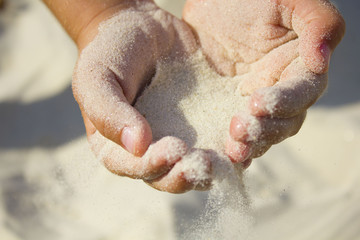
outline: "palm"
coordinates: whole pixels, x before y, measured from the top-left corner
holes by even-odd
[[[182,177],[181,169],[172,169],[186,151],[186,144],[181,140],[169,137],[165,137],[153,144],[152,150],[147,151],[152,139],[151,129],[144,117],[131,105],[154,73],[157,61],[163,58],[182,57],[195,51],[197,47],[195,38],[190,29],[184,22],[158,8],[150,2],[143,2],[127,10],[120,11],[117,15],[103,16],[102,20],[111,19],[100,26],[98,33],[94,39],[82,50],[74,76],[73,87],[75,97],[80,105],[84,119],[89,141],[94,152],[109,170],[117,174],[151,181],[151,185],[155,188],[172,192],[181,192],[195,187]],[[125,140],[131,133],[132,142]],[[180,154],[166,154],[172,150]],[[161,176],[161,180],[153,181]],[[125,147],[128,151],[124,150],[121,146]],[[172,174],[168,174],[171,169]]]
[[[251,94],[255,89],[272,85],[280,79],[281,74],[284,70],[298,55],[298,44],[297,35],[292,28],[291,23],[291,12],[280,6],[276,6],[269,1],[257,0],[220,1],[214,0],[208,0],[205,5],[201,1],[195,0],[189,0],[185,9],[184,16],[185,20],[195,29],[202,47],[209,60],[219,73],[226,75],[242,75],[244,80],[242,86],[243,94]]]
[[[324,22],[314,21],[307,25],[305,37],[298,39],[299,21],[295,25],[292,12],[270,0],[188,0],[184,12],[184,21],[179,20],[155,6],[152,1],[129,1],[130,10],[121,8],[110,28],[103,28],[97,33],[98,23],[107,19],[113,15],[101,15],[89,31],[84,33],[85,38],[83,46],[88,45],[81,53],[74,76],[73,87],[75,96],[82,111],[88,136],[94,152],[99,156],[109,170],[120,175],[151,180],[152,187],[171,192],[181,192],[194,188],[193,183],[183,178],[180,169],[174,167],[183,155],[164,155],[164,147],[174,147],[186,151],[186,144],[179,139],[165,138],[155,143],[152,151],[147,151],[149,145],[152,141],[151,129],[145,118],[130,105],[136,98],[155,71],[156,63],[159,59],[186,55],[192,53],[199,47],[194,40],[197,38],[203,51],[212,65],[220,74],[233,76],[238,74],[242,79],[240,89],[243,94],[251,94],[252,106],[249,111],[262,127],[254,138],[263,145],[248,141],[244,138],[247,126],[241,115],[235,115],[231,122],[230,129],[231,140],[227,145],[227,153],[237,163],[260,156],[272,145],[296,133],[304,120],[306,110],[318,97],[326,86],[326,77],[311,73],[308,68],[317,73],[324,73],[327,69],[327,59],[322,57],[320,52],[312,47],[324,41],[323,36],[329,32],[334,36],[332,48],[340,41],[344,28],[340,18],[331,18],[334,14],[333,10],[321,11],[318,15],[327,20],[325,28],[319,28]],[[280,0],[303,6],[313,6],[319,0],[306,0],[300,1]],[[275,93],[278,97],[269,113],[266,100]],[[142,156],[145,152],[152,161],[148,161]],[[249,150],[251,156],[237,149]],[[304,43],[311,42],[308,46],[300,46]],[[185,21],[194,29],[193,33]],[[300,54],[306,65],[299,59]],[[120,145],[129,151],[123,150]]]
[[[283,3],[292,4],[296,1],[236,0],[231,1],[211,0],[188,0],[184,12],[184,19],[195,31],[202,48],[211,64],[220,74],[233,76],[238,75],[241,79],[238,90],[243,94],[251,96],[248,112],[235,115],[231,121],[230,130],[231,137],[226,144],[226,153],[236,162],[241,162],[261,156],[273,145],[297,133],[300,128],[305,117],[307,108],[316,101],[326,86],[327,79],[325,74],[313,74],[313,70],[320,72],[325,70],[322,57],[317,46],[322,45],[313,41],[319,37],[318,33],[301,19],[294,15],[294,9],[279,4]],[[261,128],[255,131],[250,128],[255,120]],[[314,8],[303,5],[303,12],[311,13]],[[253,120],[249,120],[249,115]]]

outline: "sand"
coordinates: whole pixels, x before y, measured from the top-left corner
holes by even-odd
[[[166,136],[178,137],[188,145],[189,150],[178,164],[181,164],[184,177],[199,185],[205,180],[212,179],[212,186],[206,203],[206,207],[200,218],[192,223],[184,234],[184,239],[245,239],[250,232],[252,219],[250,212],[250,206],[243,180],[243,170],[241,166],[236,167],[224,152],[225,148],[225,142],[228,137],[230,120],[234,113],[247,110],[248,96],[242,96],[239,86],[241,79],[234,77],[223,77],[218,74],[208,64],[202,52],[198,50],[194,55],[179,59],[166,59],[158,62],[155,75],[148,86],[137,100],[135,107],[145,116],[153,131],[154,142]],[[210,177],[204,162],[203,164],[203,150],[207,150],[211,158],[212,172]],[[229,224],[232,220],[237,224]]]
[[[193,148],[207,150],[213,150],[228,160],[224,153],[226,140],[229,138],[229,131],[230,121],[233,115],[241,111],[246,111],[247,107],[248,97],[242,96],[239,87],[241,80],[235,77],[223,77],[216,73],[208,64],[203,53],[199,50],[195,54],[185,59],[169,60],[160,60],[157,65],[156,70],[156,74],[152,80],[151,83],[137,100],[135,107],[139,112],[143,114],[151,126],[153,133],[153,139],[155,142],[166,136],[173,136],[185,141],[189,149]]]
[[[150,124],[152,131],[154,145],[151,145],[143,157],[148,162],[152,161],[148,157],[157,143],[164,138],[175,137],[180,139],[186,143],[188,150],[182,158],[173,168],[184,172],[184,177],[195,184],[196,188],[202,188],[204,183],[212,179],[213,189],[210,193],[203,219],[193,222],[201,231],[193,229],[190,234],[197,231],[198,238],[202,235],[205,239],[211,228],[212,235],[226,239],[233,235],[242,236],[247,232],[250,226],[248,201],[242,178],[242,170],[240,166],[236,169],[224,152],[229,130],[230,121],[233,115],[241,111],[246,111],[248,98],[243,96],[240,87],[241,79],[237,77],[222,77],[209,66],[203,53],[199,50],[192,55],[183,57],[173,56],[158,58],[156,64],[155,75],[140,97],[136,101],[135,107],[146,119]],[[133,125],[139,118],[133,115],[131,109],[123,108],[121,97],[114,93],[116,89],[115,84],[109,83],[104,78],[107,71],[105,66],[119,65],[119,79],[123,79],[128,71],[131,77],[126,81],[137,81],[135,76],[143,69],[137,69],[134,74],[131,70],[130,57],[125,54],[143,31],[152,33],[152,18],[144,14],[139,17],[132,8],[123,14],[114,16],[101,24],[99,28],[99,33],[93,41],[83,50],[74,75],[76,80],[73,85],[81,100],[83,108],[90,113],[92,118],[105,118],[108,112],[115,116],[121,109],[121,116]],[[110,162],[113,169],[129,169],[128,153],[111,141],[103,139],[98,133],[90,137],[90,143],[94,150],[99,162],[104,162],[105,157],[109,155],[117,160]],[[177,143],[173,141],[162,149],[166,156],[173,156],[182,155],[183,148],[176,147]],[[233,227],[224,232],[223,230],[231,218],[243,222],[242,228]],[[121,127],[119,119],[111,117],[106,121],[111,125]],[[147,178],[146,167],[142,166],[137,173],[140,178]],[[211,160],[212,172],[208,170],[207,158]],[[104,59],[104,66],[97,63],[98,59]],[[142,52],[143,59],[147,59],[148,52]],[[123,65],[129,66],[125,71],[121,71]],[[107,41],[106,49],[102,49],[104,41]],[[138,68],[143,66],[143,62],[137,62]],[[141,54],[141,47],[139,51],[135,51],[134,55]],[[128,45],[118,45],[119,41]],[[170,177],[176,171],[170,171]],[[104,101],[99,104],[98,99]],[[130,175],[128,170],[124,173]],[[106,50],[111,49],[111,54]],[[256,128],[251,130],[256,133]]]
[[[228,136],[230,121],[233,115],[241,111],[246,111],[247,107],[248,97],[242,96],[239,87],[242,79],[235,77],[223,77],[216,73],[208,64],[202,52],[200,50],[186,59],[159,61],[156,70],[156,74],[152,80],[150,85],[138,99],[135,106],[146,118],[152,128],[154,141],[156,141],[165,136],[175,136],[185,141],[189,147],[224,150],[224,144]]]
[[[0,21],[3,31],[0,36],[0,116],[1,120],[0,171],[0,238],[5,240],[80,239],[140,239],[162,239],[167,240],[186,239],[187,222],[192,224],[202,214],[207,197],[206,193],[192,192],[182,195],[170,195],[155,191],[142,182],[116,176],[108,172],[91,154],[84,134],[83,125],[75,102],[68,101],[71,95],[62,93],[69,86],[74,63],[76,59],[76,50],[55,20],[38,1],[8,0],[12,7],[11,14],[1,15]],[[359,240],[360,195],[358,189],[360,182],[359,171],[360,119],[358,58],[360,54],[356,39],[360,38],[358,10],[360,6],[358,1],[337,1],[348,23],[347,35],[332,59],[330,70],[330,83],[328,91],[318,104],[310,109],[304,126],[296,136],[271,149],[266,155],[253,162],[245,177],[254,215],[255,225],[251,232],[254,239],[329,240]],[[227,223],[242,226],[234,220]],[[66,135],[80,130],[78,135]]]

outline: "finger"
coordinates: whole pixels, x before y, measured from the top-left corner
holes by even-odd
[[[233,140],[246,143],[255,143],[260,142],[264,145],[271,145],[279,143],[285,139],[294,135],[298,132],[302,125],[304,121],[306,116],[306,111],[294,117],[288,118],[276,118],[256,117],[243,114],[239,114],[233,117],[230,126],[230,135]]]
[[[104,71],[98,76],[88,74],[87,78],[79,76],[73,81],[73,87],[74,95],[79,104],[81,109],[94,126],[103,136],[124,147],[128,151],[136,156],[140,156],[144,153],[151,142],[152,138],[151,128],[145,119],[136,109],[131,106],[124,95],[121,87],[117,81],[114,74],[110,70],[96,69],[95,70]]]
[[[315,73],[320,74],[327,72],[331,53],[341,40],[345,32],[345,22],[338,10],[327,0],[304,0],[300,1],[286,0],[281,0],[279,5],[283,5],[290,9],[293,13],[292,18],[292,24],[293,28],[298,35],[300,40],[300,56],[303,58],[306,65],[309,69]]]
[[[253,158],[259,157],[263,155],[271,146],[271,144],[266,144],[266,142],[244,142],[236,141],[231,138],[229,138],[226,144],[225,152],[229,157],[233,163],[239,164],[241,163],[246,169],[251,163]]]
[[[103,163],[108,170],[120,176],[125,176],[138,179],[154,179],[168,172],[174,165],[187,151],[186,143],[174,137],[164,137],[157,142],[151,145],[143,157],[136,157],[125,150],[118,145],[102,136],[99,132],[95,132],[92,136],[89,137],[89,142],[92,149],[97,158]]]
[[[169,55],[173,51],[184,54],[195,50],[196,44],[189,28],[168,14],[154,7],[157,11],[153,16],[142,11],[126,11],[112,18],[110,22],[100,26],[98,35],[82,52],[74,74],[73,86],[74,96],[82,109],[96,128],[102,135],[120,145],[136,156],[141,156],[146,150],[152,139],[151,129],[144,117],[130,105],[142,91],[154,73],[157,60],[162,57]]]
[[[250,113],[255,116],[269,116],[279,118],[287,118],[295,116],[305,111],[321,96],[327,85],[327,75],[325,74],[318,75],[311,72],[305,65],[300,58],[297,58],[288,66],[280,77],[280,81],[273,86],[272,87],[262,88],[254,92],[249,102]]]
[[[296,134],[301,127],[307,113],[305,112],[297,116],[290,118],[281,119],[277,118],[253,117],[243,113],[233,117],[230,126],[230,137],[226,144],[226,152],[233,162],[237,163],[241,162],[246,166],[245,162],[263,155],[271,146],[280,142],[287,138]]]
[[[263,155],[270,149],[272,145],[270,144],[266,145],[265,143],[261,144],[253,144],[253,146],[252,146],[254,150],[253,150],[251,155],[249,157],[250,159],[255,158],[261,157]]]
[[[242,165],[240,165],[242,169],[246,169],[251,165],[252,161],[252,159],[249,159],[245,160],[245,161],[240,164]]]
[[[195,149],[182,158],[181,161],[177,162],[173,168],[171,169],[169,173],[157,179],[145,182],[149,184],[149,185],[158,190],[173,193],[183,193],[190,190],[208,190],[211,185],[211,170],[210,157],[205,151],[201,150]]]
[[[225,152],[229,158],[230,158],[233,163],[243,163],[247,160],[251,158],[250,157],[252,154],[252,150],[251,144],[238,141],[236,141],[230,137],[227,141],[225,147]]]
[[[100,27],[98,36],[82,51],[74,73],[73,86],[74,95],[82,110],[101,134],[107,138],[124,147],[131,153],[139,156],[143,154],[151,142],[152,138],[150,127],[144,118],[130,105],[134,100],[144,84],[151,76],[155,66],[156,59],[160,54],[156,45],[157,41],[156,37],[150,37],[143,29],[152,22],[145,21],[141,26],[135,26],[128,23],[133,18],[139,18],[137,15],[125,16],[120,16],[118,21],[111,24],[118,26],[111,28]],[[158,28],[154,27],[148,31],[153,31],[156,36],[160,34]],[[137,46],[140,42],[142,47]]]

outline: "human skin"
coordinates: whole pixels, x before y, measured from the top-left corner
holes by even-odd
[[[320,96],[326,86],[326,74],[331,53],[342,38],[345,28],[344,22],[336,9],[320,0],[285,1],[245,0],[226,1],[220,0],[188,0],[184,12],[184,23],[159,8],[150,0],[44,0],[45,4],[49,7],[78,46],[80,55],[94,39],[98,33],[99,24],[116,14],[132,9],[136,17],[144,18],[140,25],[124,27],[128,34],[135,34],[135,42],[118,41],[128,50],[110,54],[126,55],[125,61],[107,67],[111,69],[116,68],[122,78],[115,74],[104,74],[83,79],[75,71],[73,83],[74,95],[80,107],[89,140],[96,138],[97,142],[112,141],[129,151],[126,167],[118,164],[114,154],[102,155],[102,161],[109,170],[119,175],[143,180],[158,190],[179,193],[194,189],[202,190],[211,187],[208,182],[198,187],[183,177],[183,173],[176,167],[187,147],[180,139],[165,138],[155,143],[152,152],[146,152],[152,141],[151,129],[144,117],[131,106],[144,85],[149,81],[148,72],[155,68],[156,60],[165,57],[179,57],[189,55],[201,47],[216,70],[222,75],[245,75],[242,94],[251,95],[250,114],[257,119],[261,127],[256,137],[247,132],[250,122],[240,113],[235,113],[230,125],[230,138],[227,143],[227,153],[234,162],[248,165],[252,159],[262,155],[272,145],[296,133],[300,128],[305,116],[307,108]],[[92,107],[86,93],[100,82],[115,89],[111,94],[100,88],[95,90],[99,106],[113,105],[108,109]],[[169,157],[164,151],[166,145],[174,145],[184,150],[178,155]],[[267,100],[274,90],[279,97],[273,108],[269,110]],[[141,24],[148,24],[152,34],[143,34]],[[93,152],[98,155],[102,147],[92,145]],[[295,79],[296,87],[288,87],[289,79]],[[225,14],[220,9],[236,9],[230,14]],[[302,76],[315,76],[311,84]],[[311,87],[311,94],[304,94],[303,90]],[[305,61],[305,67],[298,62],[299,56]],[[297,100],[289,102],[289,96],[297,96]],[[274,65],[274,59],[285,59]],[[252,52],[245,47],[253,44]],[[153,160],[149,163],[145,158],[145,155]],[[248,11],[260,7],[260,11]],[[256,25],[252,24],[254,19],[258,20]],[[106,44],[100,48],[106,51]],[[137,119],[130,123],[128,119]],[[250,59],[247,63],[242,59]],[[121,40],[123,36],[116,36]],[[101,58],[96,60],[102,62]]]
[[[242,94],[251,95],[249,110],[261,127],[261,131],[252,136],[248,131],[251,119],[239,113],[234,116],[230,125],[230,138],[227,143],[227,153],[234,162],[244,162],[260,156],[264,153],[273,145],[297,133],[305,119],[306,111],[320,96],[326,87],[327,83],[327,73],[331,54],[344,35],[345,29],[345,22],[335,7],[325,0],[240,0],[230,1],[208,0],[188,0],[184,10],[184,20],[192,26],[209,61],[218,72],[224,75],[239,75],[243,77]],[[275,100],[273,96],[279,96]]]

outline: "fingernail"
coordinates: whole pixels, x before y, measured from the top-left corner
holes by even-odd
[[[246,144],[241,144],[238,149],[237,151],[239,151],[239,155],[241,156],[241,162],[243,162],[248,159],[251,154],[251,149],[250,145]]]
[[[256,98],[255,100],[255,96],[254,94],[248,103],[248,109],[250,109],[251,114],[255,115],[258,111],[258,103]]]
[[[266,115],[266,112],[262,105],[260,103],[260,97],[254,94],[252,98],[249,103],[249,107],[251,115],[256,116],[262,116]]]
[[[248,134],[247,129],[249,125],[248,124],[245,120],[245,119],[238,117],[240,118],[233,118],[230,124],[230,134],[232,138],[236,141],[241,141],[245,140],[248,136]]]
[[[328,65],[329,67],[330,60],[330,56],[331,52],[329,47],[326,43],[322,43],[320,46],[320,51],[324,59],[324,63],[327,69]]]
[[[232,162],[237,163],[243,162],[248,159],[251,154],[252,150],[250,144],[247,144],[239,142],[234,142],[230,140],[231,141],[228,140],[226,147],[226,151]]]
[[[135,141],[133,131],[132,129],[128,127],[124,127],[122,131],[121,138],[121,142],[123,146],[124,146],[127,151],[133,154],[135,153]]]
[[[246,130],[248,126],[249,125],[247,125],[243,123],[238,123],[235,127],[235,132],[237,133],[235,137],[234,135],[234,140],[240,141],[241,140],[245,140],[248,136],[248,134]]]

